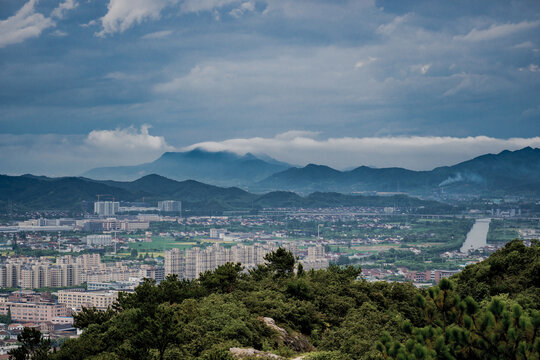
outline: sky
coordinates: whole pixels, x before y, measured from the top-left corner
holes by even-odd
[[[185,151],[199,146],[208,150],[261,153],[295,164],[319,163],[342,169],[365,165],[378,167],[397,166],[420,170],[459,162],[482,154],[527,146],[540,147],[540,1],[455,0],[451,1],[299,0],[0,0],[0,174],[78,175],[93,167],[137,164],[152,161],[166,151]]]

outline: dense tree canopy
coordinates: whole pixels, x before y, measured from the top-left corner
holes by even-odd
[[[469,266],[456,276],[457,291],[462,297],[471,296],[478,302],[499,294],[507,294],[523,306],[536,308],[540,310],[540,259],[540,244],[535,239],[530,246],[526,246],[522,241],[513,240],[503,248],[493,254],[486,260],[473,266]]]
[[[360,268],[332,265],[326,270],[294,272],[296,260],[290,252],[280,249],[266,257],[267,263],[247,272],[238,264],[225,264],[214,271],[203,273],[198,280],[189,281],[170,276],[159,284],[147,279],[132,293],[122,293],[113,309],[105,312],[87,308],[75,317],[75,325],[85,331],[78,339],[67,340],[57,352],[48,356],[55,359],[231,359],[230,347],[252,348],[290,358],[298,354],[298,350],[275,329],[267,325],[263,319],[270,317],[292,338],[305,339],[317,350],[306,356],[305,360],[380,359],[488,359],[495,358],[538,359],[539,349],[540,315],[536,301],[539,243],[533,242],[529,248],[520,242],[512,242],[482,263],[470,266],[454,279],[444,279],[436,286],[427,290],[418,290],[409,283],[368,282],[360,278]]]
[[[38,360],[44,360],[48,359],[51,346],[50,340],[44,338],[39,330],[32,328],[24,328],[22,332],[17,336],[17,340],[20,344],[20,347],[9,351],[10,359],[17,360],[25,360],[29,359]]]

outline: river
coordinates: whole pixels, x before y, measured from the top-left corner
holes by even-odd
[[[477,219],[475,223],[467,235],[466,239],[461,248],[459,252],[465,253],[471,250],[475,250],[487,246],[487,236],[491,219],[487,218],[485,219]]]

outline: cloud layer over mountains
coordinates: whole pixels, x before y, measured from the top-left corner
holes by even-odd
[[[415,136],[354,138],[356,137],[325,138],[323,134],[307,131],[289,131],[269,138],[259,137],[230,139],[222,141],[196,143],[186,147],[172,146],[164,136],[152,135],[148,126],[143,126],[139,129],[132,127],[113,130],[94,130],[85,136],[39,135],[0,135],[0,152],[11,155],[0,160],[2,173],[13,174],[30,173],[52,175],[76,175],[95,167],[118,165],[136,165],[155,160],[163,153],[169,151],[186,151],[197,148],[212,151],[228,151],[243,155],[247,153],[264,154],[281,161],[296,165],[305,165],[309,163],[323,164],[339,169],[345,169],[365,165],[373,167],[402,167],[415,170],[428,170],[438,166],[451,165],[487,153],[497,153],[505,149],[516,150],[527,146],[540,147],[540,137],[500,139],[482,136],[474,137],[441,137]]]

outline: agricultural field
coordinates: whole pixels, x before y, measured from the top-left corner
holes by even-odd
[[[523,234],[532,230],[540,233],[540,220],[522,219],[492,219],[487,237],[487,242],[507,242],[517,238],[521,238]]]
[[[204,247],[212,244],[218,242],[221,244],[231,244],[232,242],[215,241],[207,238],[202,239],[190,239],[186,241],[177,241],[174,237],[168,236],[151,236],[151,242],[142,241],[138,241],[134,243],[129,243],[128,246],[130,250],[134,249],[141,253],[146,253],[158,255],[162,255],[166,251],[175,248],[184,250],[189,249],[195,246],[200,247]]]

